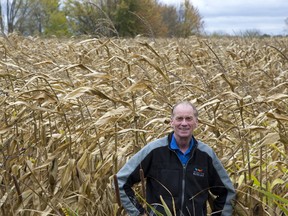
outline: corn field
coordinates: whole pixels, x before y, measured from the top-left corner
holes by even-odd
[[[199,108],[199,126],[195,133],[195,137],[211,146],[215,151],[230,175],[237,192],[234,215],[283,216],[288,214],[288,38],[193,37],[186,39],[153,39],[138,37],[131,39],[97,38],[72,38],[68,39],[25,37],[13,34],[0,38],[0,216],[24,215],[78,215],[107,216],[115,215],[119,207],[116,201],[113,178],[116,173],[130,157],[147,143],[166,134],[171,131],[170,122],[171,107],[178,101],[189,100]]]

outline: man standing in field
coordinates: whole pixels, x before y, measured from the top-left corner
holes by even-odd
[[[171,123],[173,130],[168,136],[161,138],[149,143],[131,158],[122,168],[117,174],[121,202],[127,213],[132,216],[145,215],[157,215],[157,213],[167,214],[160,198],[161,196],[172,214],[176,216],[207,216],[207,210],[206,205],[210,191],[215,197],[212,207],[213,216],[232,216],[232,201],[236,195],[231,181],[220,161],[214,152],[210,147],[198,140],[193,136],[193,132],[198,125],[198,113],[194,105],[186,101],[177,104],[172,108]],[[146,201],[150,207],[147,212],[136,198],[132,186],[136,183],[140,182],[140,170],[143,171],[146,182]]]

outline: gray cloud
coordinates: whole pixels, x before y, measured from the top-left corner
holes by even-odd
[[[288,33],[288,26],[286,26],[284,21],[288,16],[288,0],[218,0],[192,0],[191,2],[199,11],[202,16],[205,23],[205,30],[208,32],[220,31],[232,34],[236,32],[249,30],[253,29],[258,30],[263,33],[274,35]],[[161,0],[161,2],[172,4],[180,4],[181,0],[177,1],[173,0]],[[285,33],[285,29],[287,30]]]
[[[205,26],[206,32],[210,33],[217,32],[225,32],[231,34],[236,34],[240,32],[244,32],[248,30],[257,30],[264,34],[264,33],[272,35],[283,34],[285,34],[285,26],[284,22],[283,17],[265,17],[258,16],[260,17],[248,16],[231,16],[233,17],[225,16],[220,16],[216,17],[211,17],[204,20],[205,22]]]

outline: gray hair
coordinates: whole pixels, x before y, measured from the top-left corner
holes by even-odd
[[[174,112],[175,108],[179,105],[188,105],[192,107],[194,112],[194,114],[197,120],[198,118],[198,111],[195,105],[188,101],[182,101],[177,103],[172,107],[171,114],[172,118],[174,116]]]

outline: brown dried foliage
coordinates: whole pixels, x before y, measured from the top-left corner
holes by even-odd
[[[287,200],[288,107],[288,98],[288,57],[287,38],[246,39],[240,38],[214,38],[158,39],[152,42],[145,38],[126,39],[88,38],[69,39],[63,40],[55,39],[26,38],[11,34],[8,38],[0,38],[0,104],[1,108],[0,121],[0,212],[4,215],[114,215],[118,208],[112,183],[113,176],[131,155],[151,140],[162,136],[170,131],[169,120],[171,105],[180,100],[189,100],[195,103],[199,109],[201,123],[195,135],[215,149],[230,174],[238,193],[235,215],[280,215],[280,211],[287,208],[287,203],[273,200],[272,197],[277,195]],[[267,191],[273,195],[262,194],[261,190]]]

